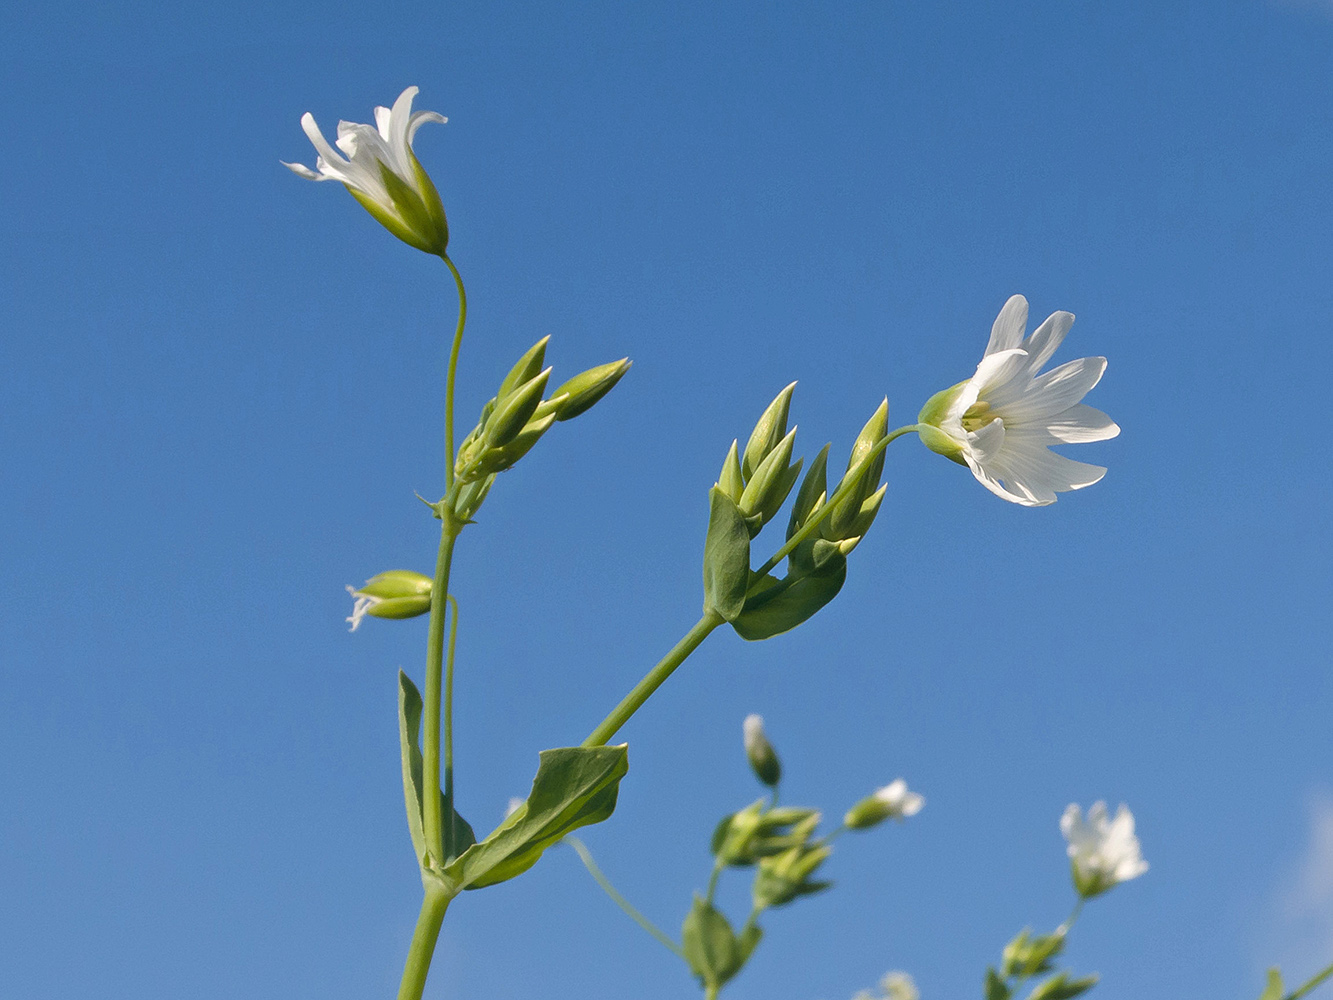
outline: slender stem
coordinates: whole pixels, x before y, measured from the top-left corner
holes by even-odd
[[[855,488],[859,474],[863,470],[896,439],[908,433],[917,431],[919,425],[913,424],[895,429],[874,445],[844,477],[842,484],[820,509],[810,516],[804,525],[768,560],[753,574],[756,584],[785,557],[797,548],[799,544],[812,535],[818,527],[833,511],[839,502]]]
[[[586,845],[578,838],[568,834],[564,839],[576,852],[593,878],[608,896],[615,903],[633,920],[659,942],[680,958],[685,958],[682,948],[631,904],[623,895],[618,892],[596,863]]]
[[[421,1000],[434,951],[445,913],[452,897],[439,890],[428,889],[426,893],[410,947],[409,954],[398,994],[398,1000]]]
[[[447,254],[441,254],[442,259],[449,269],[455,281],[459,300],[459,311],[456,329],[451,348],[447,372],[446,389],[446,422],[445,426],[446,446],[446,489],[453,485],[455,452],[454,429],[454,405],[455,385],[457,366],[467,314],[467,304],[465,288],[458,270]]]
[[[711,905],[714,899],[720,876],[724,866],[722,861],[718,858],[714,863],[709,879],[706,896],[706,901]]]
[[[720,991],[720,986],[712,985],[705,986],[704,994],[705,1000],[716,1000]]]
[[[627,721],[674,671],[704,640],[715,629],[723,623],[724,619],[714,611],[708,609],[700,619],[657,665],[650,670],[621,702],[593,731],[583,742],[584,747],[604,746]]]
[[[1333,965],[1330,965],[1296,990],[1288,995],[1284,1000],[1297,1000],[1309,993],[1323,983],[1333,977]]]
[[[447,598],[452,611],[451,625],[449,634],[444,672],[442,737],[443,741],[443,784],[444,808],[447,814],[445,821],[452,824],[454,804],[454,764],[452,728],[453,689],[455,650],[458,628],[459,606],[453,594],[448,594]]]
[[[1080,895],[1073,908],[1070,914],[1058,929],[1058,933],[1067,934],[1079,917],[1082,911],[1086,901],[1085,897]]]
[[[443,809],[440,795],[442,671],[444,654],[444,634],[451,562],[458,529],[446,510],[432,591],[432,600],[428,632],[423,731],[423,826],[428,850],[436,866],[442,867],[445,862]]]

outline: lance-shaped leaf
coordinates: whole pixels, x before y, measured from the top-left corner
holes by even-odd
[[[627,746],[605,747],[575,747],[541,751],[539,768],[527,801],[483,841],[473,846],[447,868],[445,874],[461,889],[477,889],[508,880],[532,867],[546,849],[577,828],[604,820],[614,812],[620,780],[628,771]]]
[[[1275,967],[1268,970],[1266,988],[1257,1000],[1282,1000],[1286,993],[1282,976],[1279,969]]]
[[[987,967],[984,988],[984,1000],[1010,1000],[1013,991],[997,973],[994,967]]]
[[[416,685],[400,670],[399,675],[399,717],[403,780],[408,826],[418,864],[424,870],[426,866],[427,845],[424,830],[423,812],[424,764],[419,744],[419,737],[423,702]],[[469,824],[454,810],[443,808],[443,795],[437,790],[442,800],[442,814],[445,818],[444,844],[446,864],[463,853],[475,843],[475,835]]]
[[[790,630],[806,621],[836,597],[846,580],[847,568],[845,558],[835,553],[836,558],[830,558],[824,569],[811,575],[797,577],[789,576],[781,580],[767,575],[745,603],[742,613],[731,622],[734,628],[743,639],[752,641],[763,640]]]
[[[715,485],[710,491],[710,515],[705,547],[703,573],[705,611],[713,610],[725,620],[734,621],[744,608],[750,575],[750,536],[745,517],[735,503]]]
[[[1099,980],[1097,974],[1072,980],[1067,972],[1059,972],[1036,987],[1028,996],[1028,1000],[1070,1000],[1081,995],[1096,985]]]

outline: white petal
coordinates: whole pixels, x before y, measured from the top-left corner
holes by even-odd
[[[412,115],[411,108],[413,101],[420,89],[415,86],[409,86],[401,93],[394,103],[387,121],[388,131],[383,137],[392,157],[390,161],[397,174],[415,187],[408,143],[408,126]]]
[[[1030,354],[1029,370],[1034,376],[1049,359],[1065,338],[1075,319],[1074,314],[1064,311],[1057,311],[1049,316],[1022,345]]]
[[[1021,295],[1014,295],[1008,299],[995,320],[988,345],[985,352],[986,356],[1001,351],[1019,347],[1026,329],[1028,313],[1028,301]]]
[[[311,180],[320,181],[332,179],[328,176],[321,174],[314,170],[301,164],[278,161],[283,165],[287,167],[293,172],[302,177]]]
[[[436,112],[423,110],[413,113],[409,121],[407,132],[407,140],[410,147],[414,139],[415,134],[420,125],[429,122],[444,124],[448,121],[446,117]]]
[[[1051,436],[1058,441],[1068,443],[1084,443],[1105,440],[1116,437],[1120,432],[1120,427],[1103,412],[1085,404],[1077,404],[1067,410],[1046,419],[1045,424]]]
[[[1013,382],[1020,388],[1029,382],[1026,375],[1026,352],[1019,348],[1012,348],[994,353],[988,353],[980,363],[972,379],[970,388],[974,389],[978,398],[989,401]],[[964,401],[960,397],[959,404]]]
[[[1021,493],[1029,493],[1049,501],[1054,500],[1054,493],[1079,489],[1097,482],[1107,473],[1105,468],[1071,460],[1052,451],[1019,433],[1009,433],[1006,438],[1005,448],[990,464],[991,470],[1005,480],[1009,487]]]
[[[1007,432],[1003,420],[997,417],[974,433],[965,432],[966,450],[976,461],[984,465],[1002,449]]]
[[[301,124],[304,131],[322,158],[331,166],[345,166],[347,161],[335,151],[325,138],[309,111],[301,117]]]
[[[1027,506],[1043,505],[1043,501],[1034,500],[1026,496],[1013,493],[1004,487],[996,477],[969,457],[964,455],[969,467],[978,481],[989,490],[996,495],[1011,502]],[[1044,503],[1053,502],[1053,499]]]
[[[1029,424],[1045,423],[1045,419],[1062,413],[1079,402],[1099,381],[1106,368],[1106,358],[1080,358],[1060,366],[1032,380],[1022,394],[1015,399],[1005,398],[1002,403],[998,399],[991,404],[1008,423]]]

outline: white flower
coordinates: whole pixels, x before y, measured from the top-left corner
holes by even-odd
[[[882,978],[879,985],[885,1000],[919,1000],[919,993],[912,977],[907,973],[900,971],[891,971]]]
[[[1142,858],[1140,844],[1135,834],[1134,818],[1128,807],[1121,803],[1114,819],[1108,819],[1106,802],[1098,801],[1089,810],[1085,822],[1078,804],[1069,804],[1060,821],[1061,831],[1068,843],[1067,853],[1071,860],[1076,889],[1086,898],[1111,889],[1116,884],[1136,878],[1148,870],[1148,863]]]
[[[359,627],[371,607],[380,602],[381,599],[367,595],[359,593],[351,586],[347,584],[346,589],[354,600],[353,614],[345,619],[350,625],[349,632],[355,632]]]
[[[411,145],[417,129],[426,121],[443,123],[448,120],[436,112],[410,110],[418,89],[415,85],[404,90],[391,108],[375,107],[375,126],[339,121],[336,145],[345,158],[329,144],[309,112],[302,116],[301,125],[319,154],[314,171],[301,164],[283,162],[289,169],[308,180],[338,180],[383,225],[406,243],[431,254],[444,254],[448,239],[448,229],[443,207],[435,187],[415,157]]]
[[[899,778],[878,790],[852,807],[844,817],[844,825],[850,829],[867,829],[891,818],[900,820],[915,815],[925,806],[924,796],[909,790],[904,779]]]
[[[1048,450],[1054,444],[1092,442],[1116,437],[1120,428],[1103,412],[1079,402],[1099,381],[1106,367],[1106,358],[1082,358],[1037,375],[1067,335],[1075,317],[1069,312],[1055,312],[1024,340],[1029,305],[1022,295],[1011,296],[995,321],[985,355],[972,378],[932,397],[920,413],[921,438],[929,448],[967,466],[983,485],[1005,500],[1033,507],[1055,502],[1057,493],[1083,488],[1102,479],[1107,469],[1075,461]]]

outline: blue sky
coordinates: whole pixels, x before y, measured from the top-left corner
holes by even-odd
[[[899,774],[929,801],[910,823],[838,842],[835,891],[770,916],[767,941],[728,997],[841,1000],[893,967],[912,971],[926,997],[979,997],[981,970],[1023,925],[1054,927],[1072,902],[1057,820],[1068,801],[1130,803],[1152,871],[1089,907],[1068,953],[1074,968],[1104,974],[1095,997],[1254,998],[1270,959],[1299,979],[1333,958],[1329,614],[1332,469],[1322,426],[1333,329],[1333,7],[1243,0],[1149,4],[665,4],[45,4],[0,13],[0,80],[15,109],[0,163],[6,222],[0,237],[0,516],[10,612],[0,642],[0,972],[16,998],[390,997],[419,903],[398,778],[394,670],[420,673],[425,622],[373,622],[349,637],[345,586],[391,566],[430,569],[436,526],[411,493],[440,491],[443,351],[456,306],[444,268],[387,236],[341,189],[300,182],[277,161],[313,159],[298,118],[362,120],[410,83],[451,122],[422,130],[416,148],[443,194],[472,307],[459,393],[465,421],[522,349],[548,333],[557,377],[627,354],[636,367],[599,409],[554,433],[500,482],[458,553],[460,809],[484,829],[528,786],[540,748],[576,743],[696,618],[706,494],[728,446],[792,378],[801,453],[833,440],[835,463],[885,394],[899,425],[932,393],[971,374],[1001,303],[1021,291],[1037,320],[1060,308],[1079,317],[1056,361],[1106,354],[1109,373],[1089,399],[1124,428],[1117,440],[1067,450],[1111,469],[1104,482],[1040,510],[1009,506],[909,438],[889,448],[886,503],[837,601],[796,633],[756,645],[719,632],[626,728],[632,763],[615,817],[585,838],[627,896],[673,931],[708,874],[707,839],[717,818],[756,796],[739,748],[742,716],[761,711],[787,768],[786,798],[837,812]],[[428,997],[696,996],[683,968],[604,900],[570,851],[555,850],[523,880],[462,898],[450,911]],[[736,877],[721,897],[736,910],[745,890]]]

